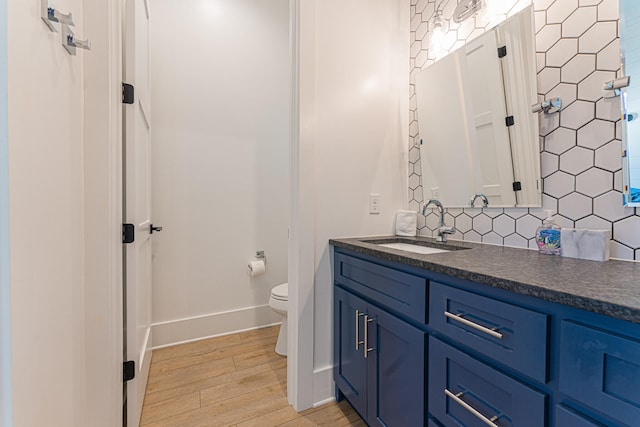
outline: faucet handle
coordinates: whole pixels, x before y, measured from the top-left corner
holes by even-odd
[[[446,226],[441,226],[439,230],[441,234],[454,234],[458,231],[457,230],[455,227],[451,226],[452,227]]]

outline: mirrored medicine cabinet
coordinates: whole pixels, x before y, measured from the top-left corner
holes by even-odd
[[[540,148],[538,129],[538,114],[531,111],[531,106],[537,102],[536,66],[533,7],[530,6],[416,74],[416,94],[424,199],[438,198],[446,207],[469,207],[471,198],[479,192],[486,196],[490,207],[537,207],[541,205]]]

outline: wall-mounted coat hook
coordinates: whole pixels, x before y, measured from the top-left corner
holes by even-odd
[[[621,89],[629,86],[630,82],[630,76],[625,76],[603,83],[603,98],[612,98],[621,95]]]
[[[548,114],[557,112],[561,110],[562,106],[562,101],[560,97],[549,100],[546,100],[538,104],[531,105],[531,109],[533,113],[543,112]]]
[[[74,33],[68,25],[62,24],[62,45],[67,51],[70,55],[75,56],[76,54],[76,48],[79,48],[87,50],[91,50],[91,44],[89,40],[82,40],[75,38]]]
[[[72,13],[67,14],[63,14],[54,8],[49,6],[48,0],[41,0],[41,18],[45,24],[46,24],[50,31],[54,32],[58,32],[58,30],[54,24],[55,21],[64,25],[71,26],[75,25],[74,20]]]

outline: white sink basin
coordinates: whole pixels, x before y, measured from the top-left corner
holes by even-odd
[[[450,252],[449,250],[430,247],[405,243],[397,242],[399,243],[392,243],[378,244],[378,246],[394,249],[402,250],[415,253],[422,254],[432,254],[439,253]]]

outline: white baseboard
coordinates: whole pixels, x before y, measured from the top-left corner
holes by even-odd
[[[335,400],[335,387],[333,379],[333,365],[323,368],[314,370],[313,383],[313,407],[318,407]]]
[[[273,325],[281,322],[281,318],[268,305],[259,306],[186,318],[152,324],[153,344],[154,349],[196,341],[204,339]]]

